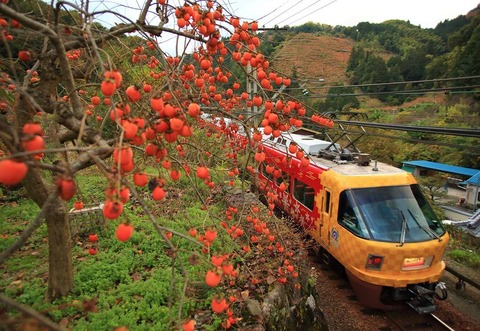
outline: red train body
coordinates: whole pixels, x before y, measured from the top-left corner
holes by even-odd
[[[344,267],[353,288],[362,304],[375,308],[390,308],[400,301],[406,301],[421,314],[434,310],[433,299],[436,287],[445,267],[443,256],[449,237],[422,194],[414,178],[410,173],[383,163],[372,164],[361,155],[352,161],[338,159],[330,160],[318,156],[330,143],[305,136],[286,134],[276,138],[270,137],[261,144],[265,159],[259,167],[256,184],[260,190],[266,187],[276,196],[275,205],[297,223],[327,252]],[[289,152],[289,146],[293,141],[305,151],[310,152],[308,164]]]

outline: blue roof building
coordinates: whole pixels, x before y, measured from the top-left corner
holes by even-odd
[[[462,176],[463,177],[472,177],[480,173],[480,170],[476,169],[469,168],[451,165],[429,161],[418,160],[416,161],[403,161],[402,164],[403,164],[402,169],[414,173],[416,169],[423,170],[429,170]]]
[[[480,171],[478,171],[477,174],[466,180],[465,182],[472,185],[480,186]]]
[[[468,206],[473,208],[473,213],[468,220],[453,223],[453,224],[462,228],[467,233],[477,238],[480,238],[480,170],[428,161],[416,160],[418,161],[404,161],[403,164],[402,169],[410,172],[415,176],[428,176],[436,172],[439,172],[454,175],[463,179],[455,180],[456,184],[466,192],[462,203],[458,203],[462,206]],[[451,181],[447,178],[447,184]]]

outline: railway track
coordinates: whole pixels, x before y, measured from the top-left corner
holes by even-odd
[[[413,331],[417,330],[428,331],[430,330],[435,331],[445,330],[450,331],[456,330],[446,322],[442,320],[434,314],[427,314],[423,315],[413,314],[407,310],[402,310],[400,311],[384,311],[385,315],[389,321],[401,331]]]

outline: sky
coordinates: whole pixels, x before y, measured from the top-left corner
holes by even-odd
[[[423,28],[434,28],[436,24],[446,19],[452,19],[460,15],[465,14],[479,4],[480,0],[224,0],[226,7],[234,12],[237,16],[251,20],[258,20],[260,26],[268,27],[289,25],[290,26],[300,25],[309,21],[317,23],[332,25],[354,26],[360,22],[380,23],[386,20],[393,19],[409,20],[413,25],[419,25]]]
[[[260,27],[271,28],[275,26],[296,26],[309,22],[332,25],[353,26],[361,22],[379,23],[392,19],[400,19],[425,28],[433,28],[440,22],[466,14],[480,3],[480,0],[217,0],[224,8],[225,13],[232,13],[244,20],[251,21],[256,20]],[[144,0],[90,0],[90,11],[99,11],[107,8],[135,20],[138,14],[138,9]],[[184,40],[180,40],[178,47],[175,35],[166,34],[159,41],[160,46],[167,54],[174,55],[184,49]],[[102,24],[108,27],[123,20],[108,13],[98,18]],[[186,0],[168,0],[169,5],[176,7],[183,6]],[[152,18],[151,24],[158,24],[158,15],[153,13],[154,5],[147,18]],[[190,42],[187,51],[198,47],[198,43]],[[174,19],[166,27],[176,28]]]

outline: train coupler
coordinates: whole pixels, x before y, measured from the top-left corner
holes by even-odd
[[[428,314],[434,312],[436,308],[433,300],[434,292],[424,287],[416,285],[408,289],[412,295],[411,299],[406,303],[419,314]]]
[[[438,282],[435,288],[435,298],[439,299],[440,300],[446,300],[448,297],[447,287],[445,283],[443,282]],[[440,291],[440,295],[439,293]]]

